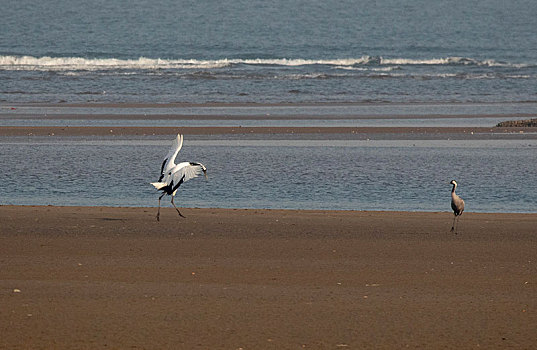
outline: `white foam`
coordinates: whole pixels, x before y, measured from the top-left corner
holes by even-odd
[[[447,57],[445,58],[419,59],[393,58],[381,58],[380,60],[381,64],[392,65],[470,65],[494,67],[507,67],[522,68],[532,66],[528,64],[517,64],[505,62],[499,62],[491,59],[483,60],[478,60],[470,58],[464,57]]]
[[[371,58],[370,56],[363,56],[359,58],[351,58],[339,59],[325,60],[303,59],[237,59],[225,60],[231,64],[267,65],[295,66],[318,65],[350,66],[355,65],[366,64],[370,62]]]
[[[100,70],[123,69],[167,69],[171,68],[180,69],[207,69],[225,67],[231,63],[227,60],[177,60],[155,59],[141,57],[137,59],[118,59],[114,58],[104,59],[91,59],[75,57],[50,57],[46,56],[42,57],[22,56],[0,56],[0,68],[7,70],[44,70],[48,71],[77,70]]]
[[[521,68],[531,66],[527,64],[516,64],[500,62],[493,60],[476,60],[471,58],[459,57],[434,58],[428,59],[386,58],[375,56],[364,56],[357,58],[329,59],[320,60],[312,59],[227,59],[209,60],[187,59],[157,59],[142,57],[135,59],[101,58],[59,57],[7,56],[0,56],[0,70],[70,71],[85,70],[93,71],[98,70],[127,70],[131,69],[146,70],[171,69],[217,69],[241,64],[248,65],[267,65],[296,67],[297,66],[320,65],[334,66],[340,69],[361,69],[365,66],[369,66],[369,70],[388,71],[401,68],[398,66],[411,65],[473,65],[495,67],[510,67]]]
[[[256,65],[295,66],[318,65],[326,65],[349,66],[367,64],[373,60],[370,56],[365,56],[358,58],[324,60],[302,59],[226,59],[212,60],[182,59],[154,59],[142,57],[135,59],[119,59],[115,58],[99,59],[92,59],[76,57],[52,57],[46,56],[42,57],[24,56],[0,56],[0,69],[9,70],[37,70],[52,71],[75,70],[100,70],[123,69],[141,69],[145,70],[164,69],[210,69],[221,68],[239,64]]]

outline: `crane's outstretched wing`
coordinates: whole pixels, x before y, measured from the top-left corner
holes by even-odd
[[[177,165],[173,168],[164,174],[160,182],[152,183],[157,189],[165,192],[170,195],[174,193],[181,184],[202,174],[203,173],[207,178],[207,169],[203,164],[194,162],[184,162]]]
[[[161,168],[160,176],[158,182],[161,182],[165,176],[165,174],[171,170],[175,165],[175,159],[183,144],[183,136],[179,133],[174,140],[170,149],[163,161]]]
[[[178,164],[175,168],[171,170],[171,179],[175,185],[180,181],[185,182],[202,174],[202,173],[207,177],[206,173],[207,169],[203,164],[195,162],[185,162]]]

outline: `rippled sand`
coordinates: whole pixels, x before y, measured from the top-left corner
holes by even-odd
[[[0,206],[0,311],[0,348],[174,348],[281,349],[304,348],[474,348],[534,348],[537,344],[537,286],[535,278],[537,214],[485,214],[465,213],[460,220],[458,236],[450,233],[452,215],[448,213],[191,209],[183,209],[186,219],[179,218],[173,208],[164,208],[160,223],[155,220],[156,208],[56,207]]]

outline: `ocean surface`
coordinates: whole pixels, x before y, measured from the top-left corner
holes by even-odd
[[[75,1],[0,0],[0,126],[172,126],[442,126],[491,127],[500,121],[535,117],[537,108],[537,0],[468,2],[463,0],[287,1],[226,0],[222,1],[135,0],[127,2],[116,0]],[[492,135],[429,137],[407,135],[369,140],[337,135],[298,135],[189,136],[178,158],[202,162],[209,168],[209,181],[197,178],[182,185],[177,200],[180,206],[191,207],[450,211],[450,179],[459,181],[458,193],[466,200],[468,212],[537,212],[537,136],[526,133],[499,137]],[[114,137],[29,137],[0,137],[0,204],[156,206],[158,194],[149,182],[156,180],[161,161],[170,144],[169,137],[150,136]]]
[[[400,103],[423,102],[519,103],[537,101],[537,2],[530,0],[486,0],[470,3],[463,1],[420,0],[404,2],[393,0],[365,1],[330,0],[286,1],[229,0],[221,1],[135,0],[127,2],[116,0],[75,1],[0,0],[2,15],[0,30],[0,103],[51,102],[140,102],[159,103],[182,102],[200,103],[211,102],[297,103],[314,102],[367,102]]]

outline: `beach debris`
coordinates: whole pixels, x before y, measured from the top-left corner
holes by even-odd
[[[380,286],[380,284],[374,283],[370,284],[367,284],[364,286],[369,287],[376,287]]]
[[[19,289],[15,289],[17,288],[13,289],[13,293],[21,293],[21,290]]]
[[[496,127],[537,127],[537,118],[533,118],[533,119],[520,120],[504,121],[497,124]]]

